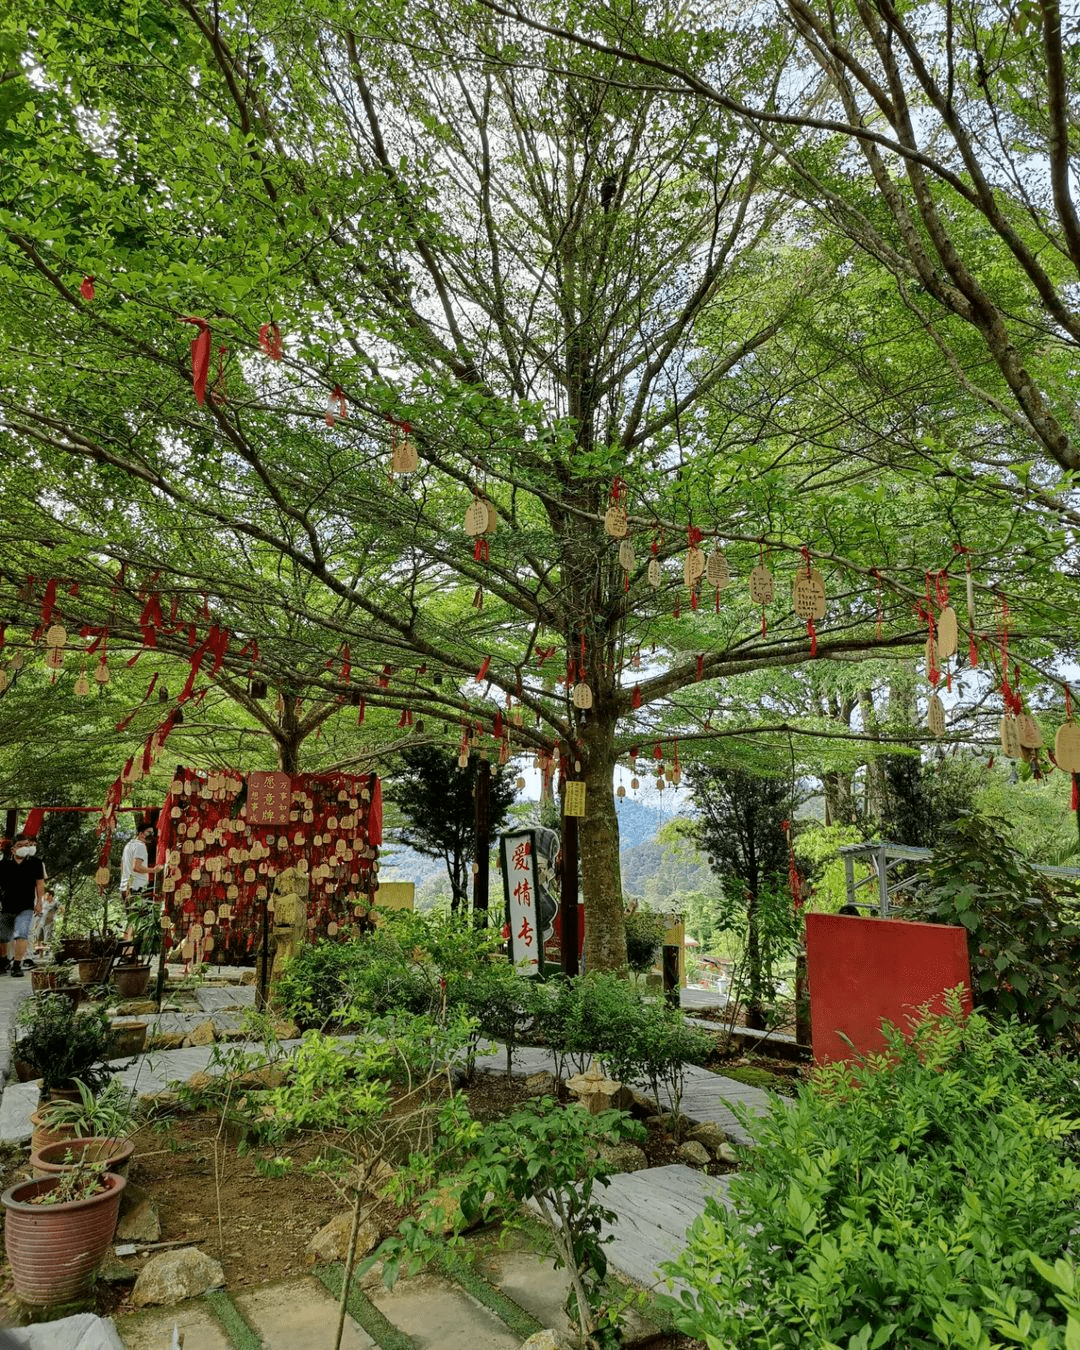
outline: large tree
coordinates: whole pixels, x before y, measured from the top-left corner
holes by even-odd
[[[911,612],[927,568],[949,565],[951,523],[972,508],[925,485],[924,443],[870,417],[817,413],[798,345],[773,346],[788,325],[828,311],[845,271],[818,238],[784,232],[783,153],[769,132],[705,100],[676,114],[627,61],[446,3],[346,17],[320,2],[88,4],[40,10],[18,0],[0,21],[5,122],[0,167],[0,410],[19,476],[4,497],[21,524],[4,560],[18,574],[93,573],[72,610],[97,606],[139,639],[139,605],[155,586],[189,620],[206,591],[233,636],[218,671],[237,688],[260,641],[259,669],[282,694],[281,763],[292,765],[303,721],[289,722],[289,699],[383,706],[457,727],[465,745],[498,731],[587,785],[581,840],[588,965],[620,968],[625,959],[612,770],[619,755],[653,742],[670,763],[673,737],[705,737],[725,683],[748,672],[906,648],[922,638]],[[792,615],[785,596],[805,544],[844,598],[815,632]],[[683,581],[687,544],[701,533],[705,549],[724,543],[740,584],[715,595]],[[767,550],[781,573],[766,627],[742,580]],[[609,505],[625,509],[636,556],[620,555],[603,522]],[[204,330],[208,372],[201,402],[193,397],[189,338]],[[418,473],[391,477],[391,444],[409,441],[419,449]],[[473,540],[461,526],[470,502],[489,533]],[[132,565],[137,583],[117,593],[115,563]],[[880,480],[886,469],[914,494],[905,503]],[[885,578],[880,626],[872,593],[874,573]],[[678,7],[654,10],[658,26],[682,22]]]

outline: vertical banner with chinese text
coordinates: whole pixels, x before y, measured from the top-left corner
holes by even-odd
[[[541,924],[537,909],[538,892],[535,831],[525,830],[502,835],[500,839],[501,863],[508,925],[510,958],[520,974],[527,976],[543,974],[544,966]]]

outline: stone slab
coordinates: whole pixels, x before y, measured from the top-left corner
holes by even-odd
[[[233,1301],[261,1337],[266,1350],[327,1350],[334,1345],[338,1316],[338,1304],[314,1277],[237,1294]],[[343,1350],[372,1350],[376,1343],[347,1315],[341,1343]]]
[[[214,1012],[230,1009],[254,1007],[256,1000],[256,986],[238,986],[216,987],[199,986],[190,992],[198,1007],[202,1012]]]
[[[639,1284],[649,1288],[667,1281],[660,1271],[661,1264],[679,1255],[686,1248],[686,1233],[695,1218],[703,1212],[706,1198],[711,1195],[726,1204],[730,1182],[727,1177],[714,1177],[682,1165],[674,1165],[615,1175],[601,1194],[601,1203],[617,1215],[614,1225],[604,1224],[600,1236],[614,1239],[605,1248],[610,1266]]]
[[[112,1321],[90,1313],[80,1313],[57,1320],[18,1328],[0,1328],[0,1350],[124,1350],[124,1346]]]
[[[235,1350],[225,1332],[206,1307],[194,1302],[188,1302],[171,1309],[157,1310],[126,1319],[119,1325],[124,1350],[168,1350],[173,1344],[173,1329],[178,1328],[184,1335],[184,1350]]]
[[[182,1032],[186,1034],[207,1021],[211,1021],[218,1031],[230,1031],[239,1029],[243,1022],[243,1013],[239,1011],[219,1011],[211,1013],[191,1011],[192,1012],[165,1012],[147,1015],[140,1019],[148,1024],[148,1040],[160,1032]]]
[[[389,1321],[413,1339],[417,1350],[516,1350],[521,1342],[495,1316],[450,1282],[428,1273],[411,1278],[398,1280],[392,1291],[381,1287],[371,1293],[371,1299]]]
[[[30,1115],[37,1110],[40,1098],[40,1088],[37,1082],[7,1084],[0,1098],[0,1141],[17,1144],[29,1143],[33,1130]]]
[[[552,1259],[527,1251],[496,1250],[484,1257],[479,1269],[484,1278],[538,1320],[543,1327],[565,1332],[571,1331],[571,1324],[564,1307],[570,1288],[570,1279],[565,1269],[557,1270]]]

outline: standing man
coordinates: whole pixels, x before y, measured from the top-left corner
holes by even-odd
[[[24,975],[21,962],[26,953],[29,933],[35,909],[40,907],[43,899],[46,874],[44,864],[36,855],[36,842],[21,832],[15,836],[9,858],[0,863],[0,906],[3,912],[3,924],[0,928],[0,936],[6,931],[15,939],[10,974],[16,978]],[[0,957],[7,957],[7,943],[0,941]]]
[[[148,844],[154,832],[152,824],[143,824],[123,849],[121,864],[120,891],[125,905],[148,887],[151,876],[160,869],[156,866],[148,866]]]

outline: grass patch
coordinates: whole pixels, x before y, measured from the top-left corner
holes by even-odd
[[[205,1294],[204,1299],[236,1350],[263,1350],[263,1341],[246,1320],[241,1312],[224,1291],[216,1290]]]
[[[349,1314],[382,1350],[415,1350],[413,1339],[393,1325],[360,1289],[353,1285],[350,1289],[346,1306]],[[344,1275],[344,1266],[340,1262],[316,1270],[316,1275],[335,1299],[340,1299]]]
[[[718,1071],[724,1076],[749,1086],[789,1096],[796,1095],[797,1080],[789,1076],[774,1073],[768,1070],[751,1066],[724,1066]]]
[[[517,1336],[523,1341],[544,1328],[543,1324],[508,1296],[487,1282],[471,1264],[445,1252],[435,1261],[437,1266],[478,1302],[494,1314]]]

